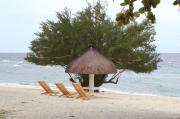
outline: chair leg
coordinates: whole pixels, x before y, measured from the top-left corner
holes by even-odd
[[[81,97],[79,94],[78,96],[74,97],[78,99],[78,98],[82,98]]]
[[[73,98],[73,96],[71,95],[64,95],[68,98]]]
[[[43,92],[43,93],[40,94],[42,95],[48,95],[48,93],[47,92]]]
[[[58,93],[56,92],[52,92],[54,93],[49,93],[50,96],[57,96]]]

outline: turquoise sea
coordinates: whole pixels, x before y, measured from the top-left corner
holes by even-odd
[[[106,91],[111,91],[123,93],[128,94],[133,94],[152,95],[156,96],[156,95],[180,97],[180,54],[176,53],[172,54],[161,54],[161,58],[164,60],[160,63],[159,64],[159,68],[153,72],[149,74],[137,74],[130,71],[127,71],[122,74],[117,85],[113,84],[105,84],[99,89]],[[8,85],[21,86],[19,85],[28,86],[38,86],[37,81],[42,79],[47,81],[51,86],[54,86],[54,82],[57,80],[61,80],[66,86],[71,87],[71,84],[69,80],[69,76],[65,73],[64,69],[60,66],[40,66],[32,64],[29,63],[24,60],[24,58],[26,54],[24,53],[0,53],[0,85]]]

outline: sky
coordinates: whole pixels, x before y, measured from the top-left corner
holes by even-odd
[[[93,0],[0,0],[0,52],[6,52],[4,53],[13,52],[29,52],[30,42],[36,37],[34,33],[40,32],[40,23],[47,20],[56,20],[56,12],[60,12],[66,7],[71,9],[73,14],[74,12],[79,11],[83,8],[87,6],[86,1],[93,3]],[[157,52],[162,53],[180,53],[180,10],[179,12],[180,7],[176,7],[172,5],[173,0],[161,0],[161,4],[154,10],[156,16],[157,22],[155,25],[156,34],[154,43],[157,47]],[[108,5],[107,12],[109,16],[114,20],[117,12],[118,13],[121,9],[120,5],[119,5],[122,0],[111,0],[107,0]],[[105,0],[100,1],[105,2]]]

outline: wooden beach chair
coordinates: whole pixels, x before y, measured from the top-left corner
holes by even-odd
[[[45,92],[40,94],[42,94],[49,95],[47,94],[52,95],[57,95],[59,93],[55,91],[54,91],[47,85],[45,81],[41,80],[37,82],[41,85],[40,86],[45,90]]]
[[[62,95],[60,96],[73,97],[71,92],[69,91],[68,90],[64,85],[62,82],[58,81],[56,81],[55,85],[56,85],[58,89],[62,92]]]
[[[91,96],[88,92],[84,91],[83,87],[78,83],[72,83],[74,88],[77,92],[79,95],[77,98],[87,99],[92,96],[92,94]]]

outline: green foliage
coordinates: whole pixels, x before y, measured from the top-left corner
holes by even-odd
[[[120,26],[128,24],[133,21],[137,18],[142,14],[146,14],[146,18],[152,22],[150,23],[155,23],[156,19],[155,16],[152,11],[152,8],[156,8],[157,6],[160,2],[160,0],[141,0],[141,2],[143,6],[138,9],[140,10],[135,11],[134,9],[134,5],[137,0],[123,0],[125,1],[120,4],[120,5],[124,7],[122,11],[121,12],[117,14],[116,20]],[[124,8],[127,7],[127,8],[125,11]],[[138,0],[139,3],[140,0]]]
[[[62,12],[57,14],[58,21],[46,21],[41,24],[41,32],[36,33],[37,36],[38,37],[31,42],[31,52],[27,54],[26,60],[33,63],[40,65],[58,65],[65,66],[68,64],[87,50],[90,44],[94,44],[99,52],[100,52],[107,57],[112,60],[119,69],[126,69],[131,70],[138,73],[145,73],[150,72],[157,69],[157,64],[160,60],[159,55],[155,51],[155,46],[151,43],[154,41],[154,37],[155,33],[154,28],[150,22],[146,21],[139,24],[137,23],[133,23],[127,26],[120,27],[115,24],[106,14],[105,7],[99,2],[94,6],[90,5],[86,8],[72,16],[70,10],[66,9]],[[95,86],[99,86],[103,84],[106,80],[107,75],[95,75]],[[77,77],[83,86],[88,86],[88,75],[77,75]]]
[[[1,108],[0,113],[0,119],[6,119],[6,117],[13,111],[2,110]]]
[[[123,8],[124,7],[122,11],[121,12],[117,14],[116,20],[120,26],[122,25],[126,25],[133,21],[137,18],[140,17],[141,14],[145,14],[147,19],[151,21],[151,23],[155,23],[156,19],[155,20],[155,16],[152,11],[152,8],[156,8],[157,6],[160,2],[160,0],[141,0],[142,6],[143,7],[141,7],[137,10],[135,12],[134,7],[135,2],[140,2],[140,0],[125,0],[120,4]],[[127,9],[124,8],[126,7]]]
[[[117,14],[116,21],[117,21],[119,26],[126,25],[130,23],[136,19],[136,18],[140,17],[141,14],[145,14],[146,18],[152,22],[150,23],[155,23],[156,19],[155,16],[152,11],[152,8],[156,8],[157,6],[160,2],[160,0],[125,0],[121,3],[120,4],[123,8],[123,10]],[[140,2],[142,3],[142,7],[140,7],[136,12],[134,9],[134,5],[136,2]],[[180,0],[175,0],[173,3],[173,5],[179,5],[180,7]]]
[[[155,32],[153,27],[152,24],[147,21],[145,21],[140,24],[137,24],[137,23],[129,25],[128,27],[122,28],[122,32],[118,34],[118,39],[112,41],[112,45],[109,49],[109,56],[113,58],[113,60],[115,63],[119,68],[133,70],[133,71],[138,73],[142,72],[145,73],[153,71],[155,69],[157,69],[157,64],[160,60],[159,58],[159,54],[155,53],[155,45],[150,44],[154,41],[154,38]]]

